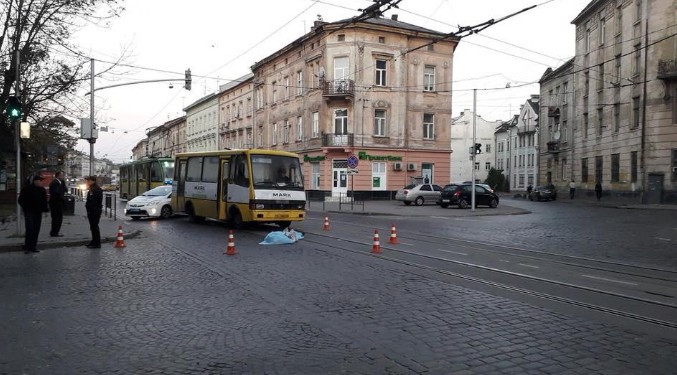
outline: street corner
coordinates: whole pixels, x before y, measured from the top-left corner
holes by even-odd
[[[85,246],[90,242],[90,238],[88,237],[81,236],[76,238],[70,238],[62,237],[58,239],[53,239],[45,240],[41,239],[38,243],[38,250],[42,250],[64,248],[77,248]],[[23,243],[20,239],[24,237],[13,235],[11,237],[2,239],[0,242],[0,253],[19,252],[23,252]],[[127,231],[123,229],[122,236],[123,240],[134,240],[142,237],[143,230],[129,230]],[[116,232],[115,235],[102,237],[101,240],[102,244],[111,244],[115,245],[119,240],[120,238]]]

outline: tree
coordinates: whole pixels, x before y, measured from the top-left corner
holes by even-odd
[[[122,11],[121,0],[0,0],[0,66],[3,70],[0,85],[0,125],[0,148],[4,150],[14,149],[14,130],[4,114],[7,100],[13,93],[16,80],[16,67],[19,63],[21,100],[23,104],[23,120],[34,124],[33,133],[40,140],[23,142],[28,146],[39,144],[71,145],[76,139],[73,135],[73,122],[67,118],[77,118],[88,105],[87,101],[76,95],[83,83],[89,80],[88,58],[77,50],[70,40],[73,33],[86,24],[105,24]],[[111,71],[112,66],[96,75],[101,75]],[[20,52],[20,65],[15,52],[18,48]]]
[[[484,182],[495,190],[500,191],[505,191],[505,183],[506,179],[501,170],[494,168],[490,168],[486,181]]]

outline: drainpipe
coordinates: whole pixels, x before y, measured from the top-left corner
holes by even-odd
[[[646,142],[646,130],[647,108],[647,87],[648,55],[648,16],[645,20],[645,31],[644,66],[643,99],[643,110],[641,136],[641,155],[642,177],[642,184],[643,184],[641,196],[641,203],[646,203],[645,196],[645,192],[647,191],[648,183],[647,179],[646,156],[645,144]]]

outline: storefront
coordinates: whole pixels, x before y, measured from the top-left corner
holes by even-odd
[[[350,153],[343,149],[326,149],[301,154],[302,158],[306,185],[306,190],[329,193],[334,197],[350,195],[352,191],[368,199],[388,198],[394,192],[415,181],[424,181],[440,185],[448,184],[450,178],[449,173],[450,151],[387,149],[356,149]],[[354,154],[358,160],[357,168],[353,169],[349,168],[348,157]]]

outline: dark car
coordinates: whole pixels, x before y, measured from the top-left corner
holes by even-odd
[[[539,186],[534,188],[528,198],[533,201],[534,200],[540,201],[543,200],[556,200],[557,196],[557,190],[550,186]]]
[[[465,209],[471,205],[472,184],[451,184],[445,186],[442,191],[438,203],[442,208],[446,208],[452,205],[456,205],[460,208]],[[476,206],[485,205],[495,209],[499,203],[499,197],[494,193],[481,186],[477,185],[475,187],[475,192]]]

